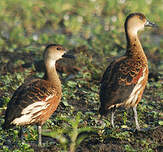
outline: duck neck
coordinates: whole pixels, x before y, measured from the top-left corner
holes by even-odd
[[[141,44],[136,31],[136,33],[129,32],[131,31],[126,30],[127,47],[126,55],[131,57],[138,58],[143,58],[144,61],[147,62],[147,59]]]
[[[61,86],[61,82],[58,75],[56,70],[55,63],[53,64],[51,64],[47,62],[45,62],[45,66],[46,68],[45,73],[43,79],[44,79],[50,82],[52,86],[54,86],[58,92],[60,95],[62,91]]]

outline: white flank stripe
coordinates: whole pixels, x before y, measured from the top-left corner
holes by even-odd
[[[43,102],[46,102],[50,99],[54,97],[54,93],[53,95],[49,95],[49,96],[45,98],[47,99]]]
[[[109,107],[107,108],[110,109],[112,108],[116,105],[116,107],[118,107],[124,105],[125,107],[129,107],[135,105],[136,102],[138,98],[139,94],[141,90],[138,90],[141,88],[142,84],[141,83],[145,76],[145,75],[146,67],[143,71],[143,76],[139,78],[139,79],[133,90],[128,99],[129,100],[127,100],[122,103],[116,104],[112,105]]]
[[[40,116],[42,114],[42,110],[46,109],[50,104],[47,102],[36,102],[28,106],[20,113],[23,115],[18,118],[14,119],[11,123],[11,124],[22,125],[26,124],[30,124],[30,123],[35,121],[36,117]]]
[[[35,113],[44,109],[46,109],[47,105],[47,101],[55,95],[51,95],[47,97],[45,101],[42,101],[36,102],[28,106],[24,109],[23,110],[21,113],[22,115],[25,114],[31,113]]]
[[[31,115],[24,115],[20,117],[15,119],[11,122],[11,124],[20,125],[29,124],[30,121],[31,123]]]
[[[129,99],[127,100],[125,104],[128,105],[131,103],[134,98],[135,97],[130,95]]]
[[[143,70],[143,76],[139,78],[139,79],[131,94],[129,97],[129,99],[124,103],[126,106],[129,105],[134,105],[136,102],[138,98],[138,96],[141,90],[138,90],[141,88],[142,84],[141,83],[144,78],[145,75],[144,75],[146,68]]]
[[[31,113],[35,113],[43,109],[45,108],[43,107],[45,107],[47,103],[45,102],[36,102],[28,106],[24,109],[23,110],[21,113],[23,115]]]

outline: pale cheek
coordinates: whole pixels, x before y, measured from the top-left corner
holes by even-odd
[[[144,24],[143,26],[139,26],[132,29],[130,29],[129,33],[131,33],[133,35],[137,35],[138,31],[140,31],[144,29]]]
[[[55,56],[51,57],[48,61],[48,65],[51,67],[55,66],[56,61],[62,58],[62,54],[64,53],[59,53],[61,54],[55,54]]]
[[[133,28],[129,30],[129,33],[134,36],[135,35],[137,35],[138,29],[139,28]]]
[[[145,25],[141,26],[139,30],[144,30],[144,26]]]
[[[56,58],[53,60],[58,60],[62,58],[62,55],[65,53],[57,53],[54,58]]]

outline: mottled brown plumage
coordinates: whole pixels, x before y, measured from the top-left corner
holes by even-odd
[[[60,101],[62,93],[61,84],[60,80],[57,74],[55,66],[56,61],[63,57],[70,57],[67,55],[65,55],[65,49],[60,45],[52,44],[47,46],[44,52],[44,62],[46,69],[45,75],[44,75],[43,79],[37,78],[24,83],[16,90],[8,104],[5,116],[5,122],[3,126],[4,129],[6,129],[13,126],[13,125],[17,125],[22,126],[32,124],[37,124],[39,127],[39,145],[41,145],[41,127],[45,122],[53,113],[56,109]]]
[[[148,21],[144,15],[140,13],[134,13],[129,15],[126,19],[125,24],[125,28],[127,43],[127,50],[124,56],[121,57],[113,61],[108,67],[105,72],[101,81],[100,94],[100,99],[101,105],[99,111],[101,115],[106,115],[109,111],[110,109],[112,112],[111,121],[113,128],[114,126],[114,113],[116,108],[122,106],[126,108],[128,108],[132,107],[134,111],[135,120],[137,129],[140,129],[137,119],[137,114],[136,107],[140,100],[141,100],[144,89],[147,82],[148,74],[148,64],[147,59],[137,35],[137,32],[142,29],[146,26],[152,26],[156,25]]]

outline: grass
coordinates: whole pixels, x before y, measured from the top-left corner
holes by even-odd
[[[162,128],[162,103],[163,97],[162,93],[163,89],[162,85],[163,63],[162,65],[163,51],[162,39],[163,23],[163,14],[162,1],[142,0],[132,1],[118,0],[114,1],[104,0],[99,1],[93,0],[84,0],[80,1],[72,0],[50,0],[42,1],[44,0],[33,1],[9,0],[7,1],[0,1],[0,17],[1,21],[0,26],[0,113],[0,124],[4,122],[4,114],[7,104],[16,88],[22,84],[25,79],[34,76],[42,77],[43,74],[37,64],[42,58],[42,54],[46,44],[53,43],[58,43],[63,45],[70,50],[77,57],[76,61],[62,60],[57,63],[61,66],[60,73],[62,81],[63,95],[62,100],[57,110],[43,127],[43,137],[44,147],[40,148],[36,146],[37,135],[36,126],[28,126],[25,130],[25,143],[22,143],[18,137],[18,128],[12,129],[7,132],[0,127],[0,151],[10,152],[12,151],[16,152],[49,151],[93,151],[97,152],[104,151],[126,151],[128,152],[141,151],[147,152],[158,151],[162,148],[161,145],[163,141]],[[99,104],[99,82],[105,69],[114,57],[122,55],[125,51],[126,43],[123,24],[126,16],[132,12],[142,12],[151,20],[159,25],[159,30],[145,30],[141,35],[141,41],[149,62],[150,73],[153,74],[150,78],[143,95],[143,98],[138,106],[139,123],[142,128],[151,128],[144,132],[135,132],[128,129],[134,128],[133,117],[133,112],[129,110],[116,111],[116,128],[112,128],[110,122],[110,115],[106,118],[100,119],[98,114]]]

